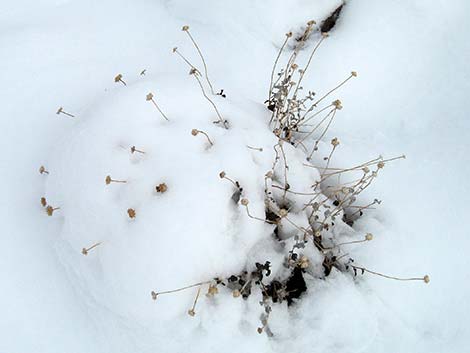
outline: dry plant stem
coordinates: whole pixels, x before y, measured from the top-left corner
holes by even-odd
[[[203,63],[204,68],[204,72],[206,80],[210,88],[212,94],[215,95],[212,84],[211,83],[208,76],[208,71],[206,63],[202,53],[200,49],[195,40],[194,40],[188,29],[188,30],[185,30],[190,39],[197,50],[198,53]]]
[[[332,113],[333,115],[336,110],[336,108],[333,108],[333,109],[329,111],[327,115],[313,128],[310,132],[299,141],[296,142],[296,147],[307,139],[320,127],[323,122],[329,118]]]
[[[82,254],[87,255],[89,251],[93,249],[101,244],[101,242],[100,242],[93,244],[91,247],[87,248],[83,248],[82,250]]]
[[[211,146],[215,145],[214,144],[209,137],[208,134],[201,130],[196,130],[199,132],[197,133],[202,133],[207,139]]]
[[[204,284],[208,284],[212,282],[213,281],[203,281],[205,282],[201,282],[183,287],[172,290],[165,291],[159,292],[151,292],[155,294],[155,296],[166,294],[168,294],[178,292],[191,288],[204,285]]]
[[[168,121],[170,120],[167,117],[162,111],[157,104],[153,98],[149,100],[154,104],[154,105],[159,112],[163,117],[165,119]]]
[[[329,91],[318,100],[314,103],[313,102],[312,107],[316,107],[318,104],[332,93],[338,89],[342,86],[353,77],[356,75],[352,74],[350,76],[335,87]]]
[[[402,159],[406,158],[404,155],[392,158],[383,160],[381,157],[378,158],[365,163],[361,165],[355,167],[349,168],[334,172],[330,173],[324,175],[324,179],[322,181],[331,176],[340,174],[342,173],[351,171],[359,169],[375,164],[379,161],[384,162],[382,163],[393,161],[398,159]]]
[[[329,128],[336,114],[337,108],[334,108],[332,112],[332,115],[326,127],[320,136],[315,142],[314,148],[312,150],[307,159],[310,160],[313,154],[317,149],[318,144],[320,141],[324,136]],[[317,128],[316,126],[312,132]],[[320,126],[319,124],[318,127]]]
[[[382,277],[399,281],[424,281],[426,280],[422,277],[423,278],[414,278],[416,277],[408,278],[403,278],[386,275],[373,271],[367,269],[363,267],[352,265],[348,265],[357,270],[359,270],[372,274]]]
[[[263,148],[252,147],[252,146],[247,145],[246,147],[250,149],[255,150],[262,152],[263,150]]]
[[[194,71],[193,75],[196,79],[206,100],[208,100],[213,107],[219,119],[218,123],[220,123],[227,129],[229,128],[224,124],[224,120],[218,110],[215,104],[207,95],[199,78],[196,71],[195,73]]]
[[[296,95],[299,89],[301,83],[305,74],[305,73],[308,69],[312,59],[317,50],[323,41],[326,37],[327,36],[322,36],[318,43],[317,44],[312,51],[312,52],[309,57],[309,58],[305,67],[302,71],[300,75],[299,79],[297,83],[296,88],[293,94],[293,97],[296,97]]]
[[[75,117],[75,116],[65,111],[64,111],[62,107],[60,107],[57,112],[56,114],[62,114],[66,115],[70,117]]]
[[[173,52],[177,53],[183,61],[185,61],[187,65],[191,67],[191,69],[196,70],[197,73],[201,72],[200,71],[180,53],[176,47],[174,49],[173,47]]]
[[[287,35],[286,34],[286,38],[280,49],[278,54],[275,60],[271,75],[269,92],[268,97],[268,102],[271,98],[273,86],[273,82],[276,68],[281,55],[288,41],[291,36]]]
[[[334,145],[328,157],[327,156],[328,160],[327,158],[327,163],[321,174],[321,178],[322,178],[324,174],[328,169],[331,159],[332,156],[337,146],[335,145]]]
[[[335,105],[331,104],[323,108],[317,112],[315,113],[306,120],[304,121],[305,118],[309,111],[308,110],[300,120],[299,122],[300,122],[299,126],[306,126],[306,123],[312,119],[320,114],[327,109],[332,107]]]
[[[226,179],[230,181],[234,186],[238,188],[239,186],[235,181],[230,178],[226,176],[224,176],[223,179]]]
[[[267,223],[271,224],[275,224],[277,223],[268,220],[257,217],[254,216],[250,214],[249,210],[248,205],[245,206],[247,214],[250,218],[261,221]]]
[[[189,311],[190,315],[192,314],[193,316],[195,313],[195,309],[199,296],[200,296],[201,286],[199,286],[194,302],[192,307]]]
[[[363,210],[366,209],[370,209],[370,205],[371,206],[377,203],[375,200],[374,201],[365,206],[356,207],[358,208],[358,210],[351,214],[349,217],[352,217],[359,213]],[[355,206],[351,206],[349,207],[353,207]]]
[[[326,250],[329,250],[337,248],[344,245],[356,244],[361,243],[367,242],[370,240],[362,239],[364,240],[360,240],[347,242],[337,244],[331,247],[325,247],[322,249]]]
[[[279,146],[283,157],[284,163],[284,180],[285,184],[283,196],[283,202],[285,202],[287,191],[289,185],[288,183],[287,172],[289,167],[288,166],[286,156],[282,145],[282,141],[279,141]]]

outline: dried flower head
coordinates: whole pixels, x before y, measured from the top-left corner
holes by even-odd
[[[164,183],[160,183],[160,184],[156,186],[156,191],[160,193],[162,193],[166,192],[168,188],[166,184]]]
[[[178,48],[177,47],[173,47],[172,52],[175,53],[176,52]]]
[[[366,166],[362,168],[362,171],[366,174],[370,172],[370,169]]]
[[[196,75],[197,73],[198,72],[196,68],[191,68],[189,72],[190,75]]]
[[[152,100],[154,96],[153,93],[149,92],[146,96],[146,101],[150,101]]]
[[[193,318],[195,315],[195,311],[193,309],[189,309],[188,311],[188,315],[192,316]]]
[[[49,173],[45,168],[44,166],[40,166],[39,171],[40,174],[49,174]]]
[[[340,100],[336,100],[332,102],[332,104],[337,110],[341,110],[342,108],[342,104]]]
[[[239,290],[235,290],[232,292],[232,296],[235,298],[239,297],[241,294]]]
[[[370,241],[373,239],[373,234],[369,233],[368,232],[365,236],[365,240]]]
[[[286,37],[288,37],[288,38],[292,37],[293,33],[291,31],[286,33]]]
[[[245,198],[241,199],[240,203],[244,206],[247,206],[249,204],[249,200]]]
[[[312,26],[316,24],[317,23],[313,20],[311,20],[307,22],[308,27],[309,26]]]
[[[288,211],[285,209],[283,208],[279,210],[279,216],[282,218],[286,217],[288,215]]]
[[[88,256],[88,250],[86,248],[82,248],[82,254],[86,256],[87,254]]]
[[[377,167],[380,169],[384,168],[384,164],[385,165],[383,161],[381,161],[377,163]]]
[[[130,208],[127,211],[129,218],[133,219],[134,218],[136,217],[136,211],[134,209]]]
[[[54,208],[51,206],[47,206],[46,211],[46,212],[48,216],[52,216],[54,211],[60,209],[59,207],[55,208]]]
[[[213,296],[218,293],[218,289],[217,286],[213,285],[210,285],[208,289],[208,291],[206,295],[209,296]]]
[[[156,300],[157,298],[157,293],[154,291],[152,291],[151,294],[153,300]]]
[[[257,330],[257,331],[260,335],[261,333],[262,335],[263,329],[262,327],[258,327]]]
[[[299,260],[299,264],[300,268],[304,269],[308,268],[310,264],[309,259],[305,256],[303,254]]]
[[[109,174],[107,177],[106,175],[105,181],[106,185],[109,185],[112,181],[111,177],[110,176]]]
[[[182,31],[188,31],[189,30],[189,26],[188,25],[184,25],[182,28]]]
[[[291,66],[292,69],[295,70],[298,68],[298,65],[295,63],[294,62]],[[294,83],[295,85],[295,82]]]
[[[321,35],[325,38],[329,36],[330,35],[326,32],[322,32]]]
[[[338,138],[334,137],[336,138],[334,138],[331,140],[331,144],[335,147],[336,147],[340,144],[340,140],[339,142]]]
[[[224,171],[221,171],[219,174],[219,176],[221,179],[225,178],[226,174]]]
[[[45,197],[41,197],[40,201],[42,206],[45,207],[47,206],[47,202]]]
[[[272,171],[268,171],[265,175],[266,178],[271,179],[273,178],[273,173]]]
[[[192,129],[191,132],[192,135],[194,136],[198,135],[199,131],[200,130],[194,129]]]
[[[423,278],[423,280],[425,283],[429,283],[430,282],[430,278],[429,275],[425,275]]]
[[[357,72],[356,71],[352,71],[351,74],[353,77],[357,77]]]
[[[121,81],[123,76],[121,75],[123,74],[119,74],[115,76],[114,80],[116,83]]]

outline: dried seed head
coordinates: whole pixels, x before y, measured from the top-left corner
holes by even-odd
[[[291,65],[291,68],[294,70],[296,70],[298,67],[299,66],[295,63]]]
[[[272,171],[268,171],[265,175],[266,178],[272,179],[273,177],[273,173]]]
[[[56,113],[57,114],[58,114],[62,113],[63,109],[63,107],[59,107]]]
[[[365,174],[369,173],[370,169],[366,166],[362,168],[362,170]]]
[[[153,300],[156,300],[157,298],[157,293],[154,291],[152,291],[151,294]]]
[[[292,37],[293,33],[291,31],[286,33],[286,37],[288,37],[288,38]]]
[[[223,171],[222,170],[219,174],[219,176],[222,180],[226,175],[227,174]]]
[[[260,335],[261,333],[262,335],[263,329],[262,327],[258,327],[257,330],[257,331]]]
[[[192,129],[191,132],[192,135],[194,136],[198,135],[199,131],[200,130],[194,129]]]
[[[365,236],[365,240],[370,241],[373,239],[373,234],[369,233],[368,232]]]
[[[321,35],[325,38],[329,36],[330,35],[326,32],[322,32]]]
[[[42,206],[45,207],[47,206],[47,202],[45,197],[41,197],[40,201]]]
[[[193,309],[189,309],[191,310],[188,310],[188,315],[193,316],[191,317],[195,316],[195,311]]]
[[[106,175],[105,181],[106,185],[109,185],[112,181],[111,177],[108,175],[107,177]]]
[[[381,161],[377,163],[377,167],[380,169],[384,168],[384,164],[385,165],[383,161]]]
[[[46,211],[48,216],[52,216],[54,211],[54,208],[51,206],[47,206]]]
[[[176,47],[175,46],[172,50],[174,54],[176,52],[178,48]]]
[[[188,25],[184,25],[182,28],[182,31],[188,31],[189,30],[189,26]]]
[[[425,283],[429,283],[430,281],[430,277],[427,275],[426,274],[423,278],[423,280]]]
[[[151,92],[147,94],[146,97],[146,101],[151,101],[153,98],[154,96]]]
[[[47,173],[47,172],[44,166],[40,166],[39,170],[40,174]]]
[[[281,210],[280,208],[279,215],[282,218],[287,216],[288,215],[288,211],[286,209],[282,208]]]
[[[340,144],[340,140],[339,142],[338,138],[334,137],[336,138],[334,138],[331,140],[331,144],[335,147],[336,147]]]
[[[313,20],[311,20],[307,22],[307,25],[310,26],[314,25],[317,23]]]
[[[351,74],[353,77],[357,77],[357,72],[356,71],[352,71]]]
[[[162,183],[157,186],[156,185],[156,190],[157,192],[162,193],[166,192],[168,188],[166,184],[164,183]]]
[[[85,248],[82,249],[82,254],[86,256],[88,254],[88,250]]]
[[[130,208],[127,211],[129,218],[131,218],[131,219],[136,217],[136,211],[134,209]]]
[[[341,110],[342,108],[342,104],[340,100],[336,100],[332,102],[332,105],[335,106],[336,109]]]
[[[206,295],[209,296],[213,296],[218,293],[218,289],[217,286],[213,285],[210,285],[208,289],[208,291]]]
[[[281,134],[281,130],[277,128],[273,130],[273,133],[276,135],[274,136],[280,137]]]
[[[247,206],[249,204],[249,200],[245,198],[241,199],[240,203],[244,206]]]
[[[123,74],[118,74],[114,79],[114,80],[116,83],[121,81],[123,76],[121,75]]]
[[[309,264],[309,259],[305,256],[301,256],[300,260],[299,261],[299,266],[303,269],[305,269],[309,267],[310,263]]]
[[[235,290],[232,292],[232,296],[235,298],[239,297],[241,294],[239,290]]]

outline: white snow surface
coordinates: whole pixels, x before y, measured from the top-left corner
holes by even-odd
[[[270,115],[264,106],[273,62],[287,31],[298,32],[310,18],[319,22],[341,3],[337,0],[249,1],[51,0],[0,1],[0,86],[2,230],[4,251],[0,259],[2,290],[0,294],[0,352],[123,352],[468,352],[469,322],[469,262],[465,249],[470,243],[464,221],[469,201],[468,181],[469,125],[465,103],[470,89],[469,4],[463,1],[348,1],[334,30],[322,45],[305,79],[304,86],[321,94],[356,70],[360,75],[333,95],[344,103],[324,141],[336,136],[342,141],[331,166],[348,167],[381,155],[388,157],[405,154],[407,158],[388,164],[373,186],[360,197],[363,204],[377,197],[384,202],[375,210],[366,212],[351,234],[356,239],[371,231],[374,241],[347,248],[358,263],[376,271],[404,277],[430,275],[431,282],[396,282],[366,274],[357,279],[335,270],[326,280],[307,279],[308,290],[294,306],[274,305],[269,326],[276,336],[258,335],[261,293],[254,293],[245,301],[222,289],[214,298],[200,297],[194,318],[187,315],[197,289],[151,299],[150,291],[171,289],[220,276],[228,276],[269,258],[275,271],[281,271],[283,256],[271,234],[273,226],[248,218],[245,208],[232,202],[233,185],[218,176],[222,170],[241,184],[253,216],[264,216],[264,175],[272,166],[276,139],[267,125]],[[222,116],[230,122],[229,131],[211,123],[218,118],[186,66],[171,50],[175,46],[196,64],[201,62],[180,26],[187,24],[202,49],[216,90],[223,88],[228,98],[214,97]],[[306,155],[286,144],[291,188],[305,192],[318,175],[315,169],[302,167]],[[60,209],[48,218],[38,201],[41,197]],[[171,121],[165,121],[145,96],[150,92]],[[193,127],[207,133],[215,145],[211,147],[203,135],[191,136]],[[300,224],[305,217],[297,204],[291,214]],[[128,183],[104,185],[107,174]],[[97,242],[103,243],[84,257],[80,250]],[[166,182],[169,190],[162,194],[155,192],[155,184]],[[60,105],[76,118],[54,114]],[[134,145],[146,154],[130,154],[129,147]],[[128,207],[136,210],[136,219],[127,218]],[[120,72],[128,86],[113,81]],[[39,175],[39,165],[45,165],[50,175]],[[319,254],[306,249],[313,263]],[[246,145],[263,148],[261,153]]]

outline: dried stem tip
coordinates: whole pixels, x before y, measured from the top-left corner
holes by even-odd
[[[57,210],[61,209],[59,208],[61,207],[54,208],[51,206],[47,206],[46,211],[48,216],[52,216],[54,211]]]
[[[182,31],[188,31],[189,30],[189,26],[188,25],[184,25],[182,28]]]
[[[41,197],[40,201],[42,206],[45,207],[47,206],[47,202],[45,197]]]
[[[165,120],[169,121],[169,119],[167,117],[160,108],[157,104],[153,98],[155,98],[154,97],[153,93],[149,92],[146,96],[146,101],[151,101],[156,108],[163,117]]]
[[[337,110],[341,110],[343,108],[342,105],[342,104],[340,100],[336,100],[332,102],[332,104]]]
[[[72,117],[73,117],[75,116],[63,110],[63,107],[59,107],[59,108],[56,113],[56,114],[60,115],[58,114],[62,114]]]
[[[203,131],[197,129],[193,129],[192,128],[191,133],[193,136],[197,136],[200,133],[204,135],[207,139],[210,145],[212,146],[214,145],[210,138],[209,138],[208,134]]]
[[[116,83],[120,82],[126,86],[127,86],[126,82],[122,80],[122,76],[123,78],[122,74],[118,74],[114,79],[114,80]]]
[[[130,150],[131,150],[131,153],[135,153],[135,152],[143,154],[145,154],[145,152],[141,150],[136,149],[135,145],[134,147],[133,145]]]
[[[164,183],[162,183],[156,186],[156,191],[160,193],[162,193],[166,192],[168,188],[166,184]]]
[[[240,203],[244,206],[247,206],[249,204],[249,200],[245,198],[241,199]]]
[[[153,300],[156,300],[157,298],[157,293],[154,291],[152,291],[151,294]]]
[[[367,233],[365,236],[365,240],[369,241],[373,240],[373,235],[371,233]]]
[[[110,177],[110,175],[109,175],[105,178],[105,182],[107,186],[108,185],[113,182],[118,183],[127,183],[127,181],[123,180],[115,180]]]
[[[93,244],[91,247],[87,248],[83,248],[82,250],[82,254],[84,255],[88,255],[88,252],[94,248],[100,245],[102,243],[100,242]]]
[[[430,277],[427,275],[425,275],[423,279],[423,280],[426,284],[430,282]]]
[[[136,217],[136,211],[134,209],[130,208],[127,211],[129,218],[133,219],[134,218]]]
[[[40,174],[49,174],[49,173],[45,168],[44,166],[40,166],[39,171]]]

